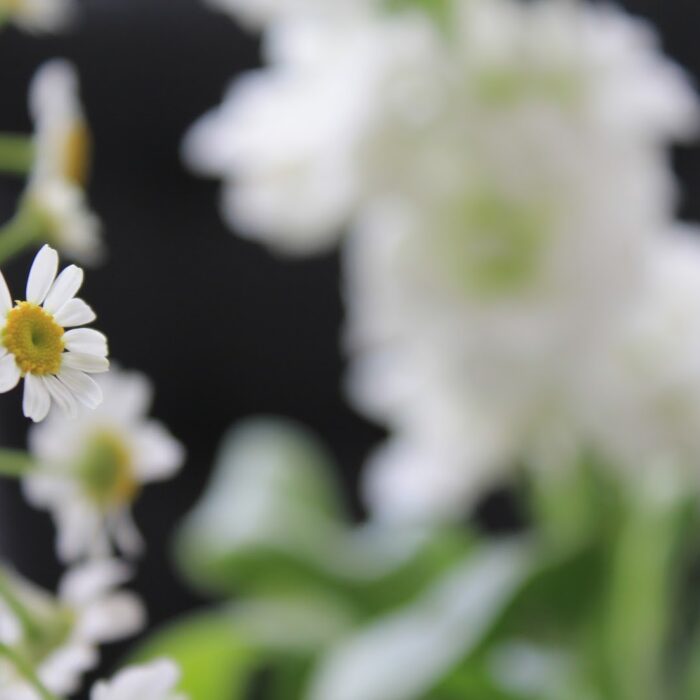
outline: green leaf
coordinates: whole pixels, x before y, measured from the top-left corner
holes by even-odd
[[[530,546],[523,542],[511,542],[485,547],[467,562],[456,567],[430,588],[412,605],[370,623],[332,649],[321,662],[310,687],[309,700],[411,700],[425,695],[458,664],[463,657],[479,647],[484,636],[531,571],[533,560]]]
[[[182,672],[181,690],[192,700],[236,700],[245,698],[251,675],[257,667],[258,658],[244,638],[236,629],[231,615],[220,611],[208,611],[187,616],[155,633],[140,646],[131,659],[134,663],[143,663],[160,658],[170,658],[179,664]]]
[[[232,431],[224,441],[212,479],[203,496],[183,524],[176,541],[178,562],[190,581],[207,592],[230,597],[240,593],[266,597],[315,593],[345,598],[352,607],[367,614],[404,604],[440,573],[464,557],[471,546],[471,537],[458,530],[432,531],[421,528],[392,528],[375,524],[352,527],[340,504],[338,491],[331,477],[333,466],[326,453],[309,434],[293,424],[279,420],[261,419],[247,422]]]
[[[308,433],[292,423],[273,419],[248,420],[231,431],[224,440],[211,481],[200,501],[186,519],[177,537],[177,557],[183,571],[195,585],[211,592],[229,594],[241,586],[285,586],[308,583],[308,571],[333,558],[337,541],[343,535],[342,510],[337,489],[331,477],[333,465],[326,453]]]

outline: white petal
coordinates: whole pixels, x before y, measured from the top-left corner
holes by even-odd
[[[108,371],[109,367],[109,362],[106,358],[84,353],[66,352],[62,356],[62,368],[65,367],[88,373],[99,373]]]
[[[54,376],[47,376],[43,378],[45,385],[54,401],[69,417],[73,418],[77,416],[78,412],[78,407],[76,399],[72,392]]]
[[[27,300],[35,304],[41,304],[44,300],[50,289],[56,277],[58,266],[58,253],[48,245],[44,245],[37,254],[31,267],[28,279],[26,293]]]
[[[133,436],[136,453],[135,458],[136,462],[135,466],[139,476],[143,482],[156,481],[170,478],[180,469],[185,457],[184,448],[169,432],[165,426],[156,421],[148,421],[136,430]]]
[[[77,624],[76,635],[86,640],[98,643],[116,641],[136,633],[142,629],[146,621],[146,615],[144,607],[139,598],[133,594],[119,591],[103,597],[84,607]]]
[[[132,576],[132,571],[125,563],[115,558],[92,560],[75,566],[66,573],[61,580],[59,587],[59,598],[73,607],[81,607],[91,601],[100,599],[108,592],[129,580]]]
[[[82,285],[84,275],[82,269],[74,265],[70,265],[61,272],[52,286],[44,302],[44,307],[49,313],[54,314],[67,302],[73,298]]]
[[[103,397],[102,389],[97,382],[83,372],[63,366],[58,375],[59,380],[69,388],[80,402],[90,409],[94,409],[102,403]]]
[[[63,338],[66,347],[69,351],[94,355],[101,357],[106,357],[108,353],[107,339],[104,334],[92,329],[79,328],[70,330],[64,334]]]
[[[0,394],[9,391],[15,387],[19,381],[20,377],[20,371],[15,361],[14,355],[7,354],[0,359]]]
[[[51,403],[50,395],[42,379],[31,374],[27,374],[25,377],[23,400],[23,412],[25,416],[31,419],[35,422],[39,422],[45,418],[49,411]]]
[[[64,304],[54,315],[56,322],[64,327],[79,326],[95,321],[96,315],[92,309],[82,299],[73,298]]]
[[[154,661],[144,666],[128,667],[117,674],[112,681],[99,683],[94,686],[92,700],[128,700],[144,698],[155,700],[165,700],[165,698],[176,700],[183,697],[178,694],[173,694],[174,689],[180,677],[179,667],[171,660],[163,659]]]
[[[4,317],[5,315],[13,306],[11,297],[5,278],[0,271],[0,316]]]
[[[129,510],[124,511],[115,516],[112,523],[110,523],[114,539],[117,545],[123,554],[130,558],[136,557],[142,554],[145,548],[145,543],[137,527]]]

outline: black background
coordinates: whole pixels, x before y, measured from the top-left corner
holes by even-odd
[[[339,459],[350,505],[360,514],[354,490],[362,457],[381,434],[346,408],[341,391],[342,363],[338,337],[342,321],[338,264],[335,255],[303,260],[280,259],[232,235],[218,217],[218,184],[191,176],[180,163],[179,144],[187,126],[218,101],[232,76],[257,64],[259,44],[224,15],[211,10],[197,0],[87,0],[80,23],[70,32],[54,37],[33,37],[9,28],[0,33],[0,131],[30,131],[25,90],[38,64],[59,55],[76,62],[81,76],[83,100],[93,129],[96,151],[90,198],[105,225],[110,257],[105,267],[88,272],[83,295],[99,313],[98,327],[109,336],[112,356],[128,367],[144,370],[158,387],[154,411],[187,446],[190,458],[177,480],[148,489],[137,506],[137,519],[148,540],[149,554],[140,563],[135,587],[144,595],[154,624],[199,602],[179,583],[168,562],[170,529],[202,489],[220,436],[233,421],[250,414],[271,413],[293,416],[321,434]],[[48,517],[27,508],[15,484],[0,484],[0,553],[37,582],[53,587],[60,570],[53,553],[53,531]],[[700,8],[695,0],[639,0],[623,3],[632,12],[653,18],[668,52],[700,79]],[[684,188],[682,216],[700,219],[700,151],[688,148],[674,154]],[[20,391],[0,397],[0,430],[5,445],[23,446],[26,425],[21,416]],[[0,180],[0,217],[9,218],[20,185],[10,180]],[[31,255],[25,255],[4,270],[12,288],[22,289]],[[503,524],[508,518],[498,500],[486,513],[492,523]]]

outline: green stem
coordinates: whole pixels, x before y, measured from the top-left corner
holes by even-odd
[[[4,133],[0,133],[0,172],[8,173],[18,175],[25,175],[31,170],[34,158],[34,146],[32,138],[21,134]],[[0,14],[0,27],[3,23],[3,18]]]
[[[35,463],[28,453],[22,450],[0,448],[0,477],[5,477],[18,478],[23,476],[34,469]]]
[[[18,596],[8,576],[4,571],[0,570],[0,597],[5,603],[21,625],[28,638],[35,638],[40,637],[41,631],[25,605]]]
[[[602,650],[605,655],[608,696],[617,700],[654,700],[665,695],[665,653],[671,629],[672,609],[689,513],[693,512],[691,503],[680,493],[672,498],[647,498],[643,495],[632,494],[613,545],[608,575],[609,581],[604,611]]]
[[[4,644],[0,643],[0,656],[3,656],[10,661],[15,668],[36,691],[43,700],[59,700],[59,698],[46,689],[29,663],[10,647]]]
[[[29,205],[25,201],[12,219],[0,228],[0,265],[4,264],[11,258],[18,254],[31,245],[41,242],[46,232],[46,223],[33,206]]]

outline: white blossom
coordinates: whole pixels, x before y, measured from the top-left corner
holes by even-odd
[[[29,435],[30,451],[39,466],[24,477],[25,492],[31,503],[52,513],[57,525],[57,551],[63,560],[71,561],[85,556],[102,555],[109,551],[113,540],[122,551],[134,555],[142,549],[141,537],[132,520],[131,509],[145,484],[170,479],[181,467],[184,457],[184,449],[163,424],[147,416],[154,395],[150,381],[140,373],[116,369],[100,378],[98,388],[105,400],[96,410],[82,412],[78,420],[70,420],[54,411],[41,426],[34,426]]]

